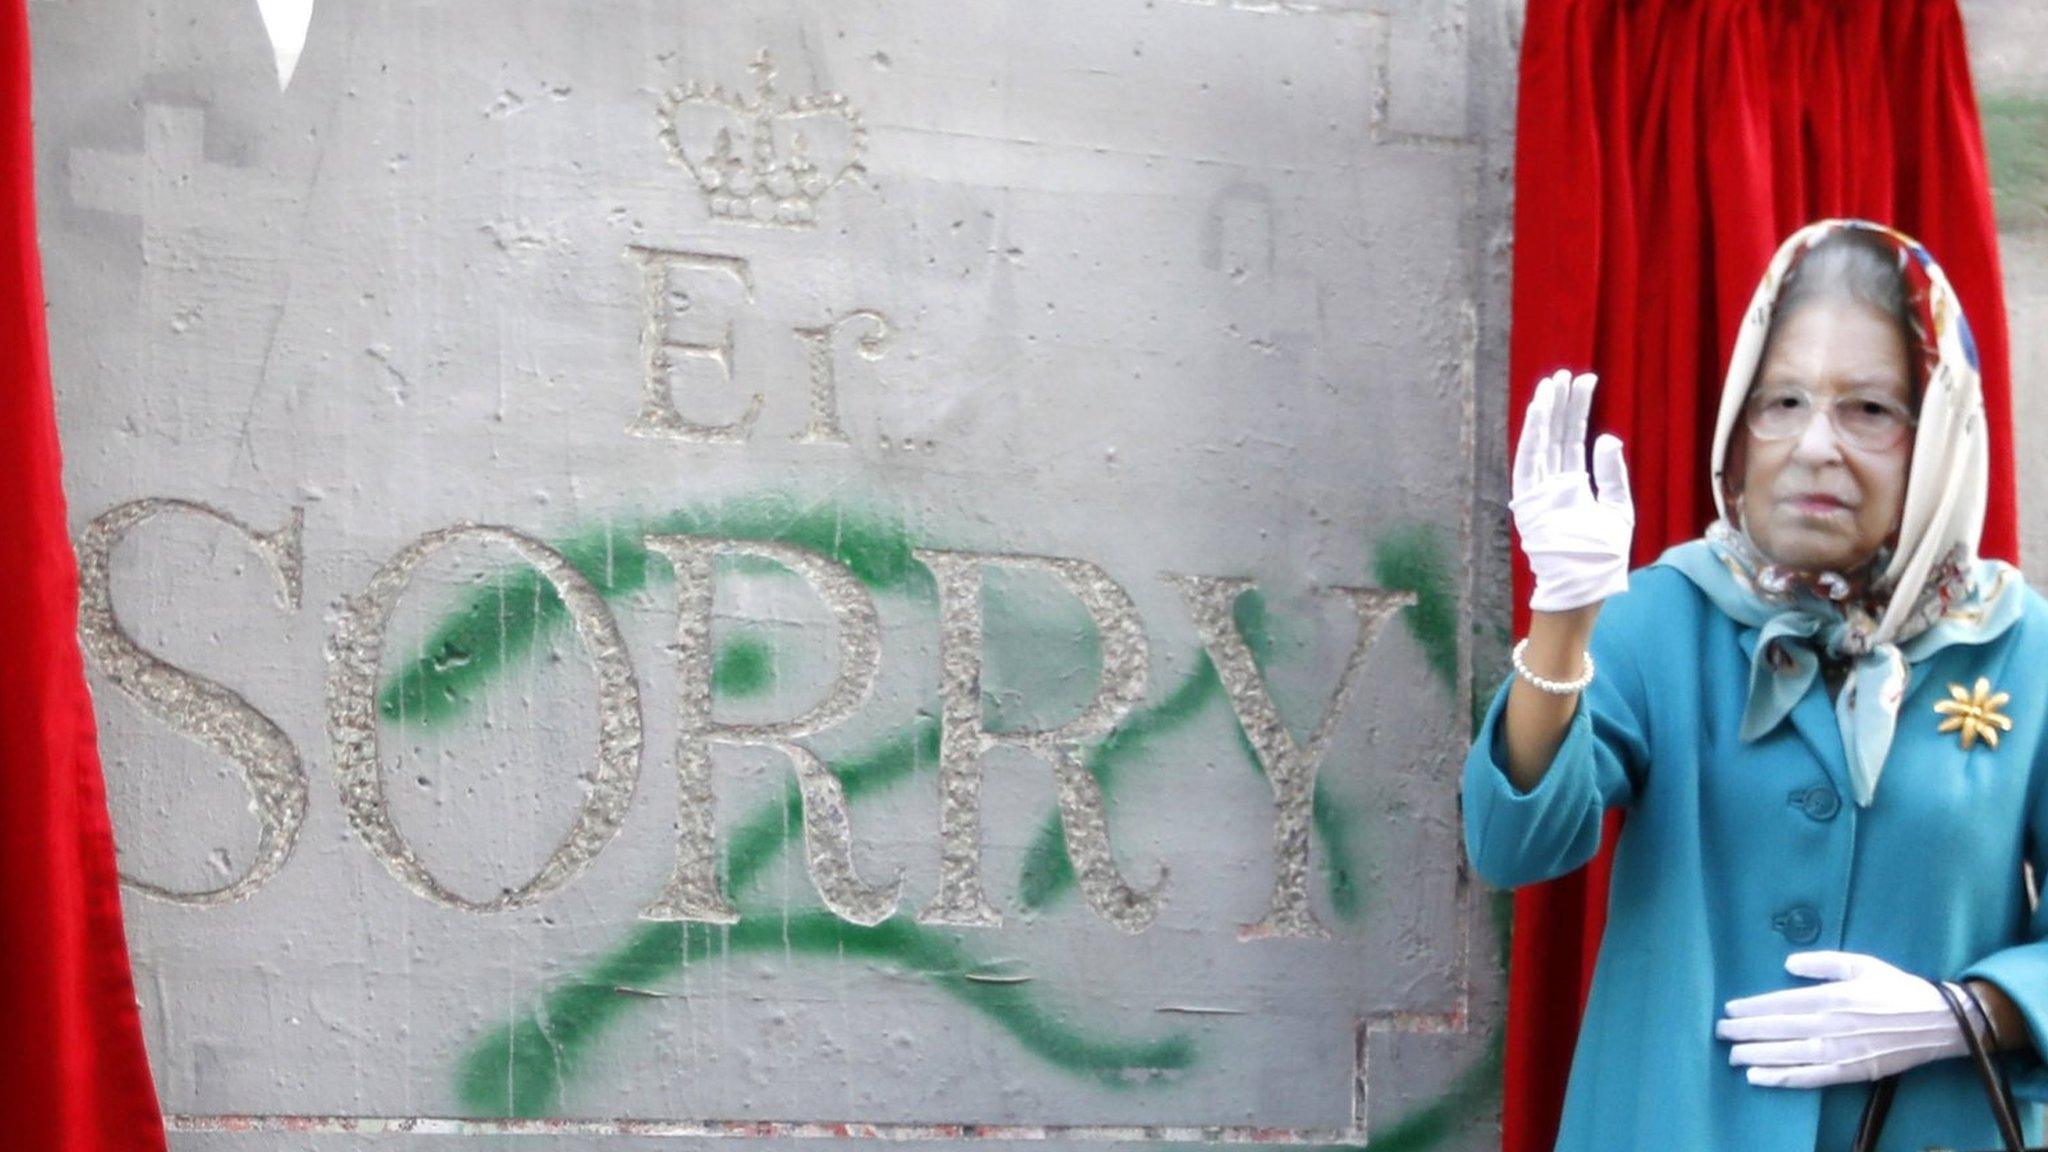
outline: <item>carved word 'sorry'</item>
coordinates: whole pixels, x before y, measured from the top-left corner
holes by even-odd
[[[590,580],[554,547],[510,527],[459,524],[425,534],[398,551],[339,612],[328,645],[327,728],[349,823],[379,861],[409,890],[448,908],[487,913],[531,904],[581,875],[618,833],[638,781],[643,742],[639,683],[611,608]],[[569,831],[532,877],[490,899],[474,899],[450,890],[418,856],[392,817],[380,764],[376,699],[388,623],[416,572],[431,555],[458,543],[502,545],[541,575],[561,600],[597,676],[596,768]],[[897,913],[901,879],[863,880],[856,866],[854,827],[840,782],[806,740],[854,716],[872,692],[881,660],[881,631],[872,598],[851,570],[822,553],[783,542],[680,534],[648,536],[643,543],[676,573],[678,843],[672,876],[641,915],[649,919],[731,923],[739,919],[718,879],[711,744],[753,745],[782,752],[798,779],[806,867],[813,886],[833,914],[869,926]],[[981,781],[985,754],[1008,743],[1051,762],[1066,853],[1084,898],[1099,917],[1127,933],[1144,931],[1165,903],[1166,869],[1143,890],[1132,886],[1117,863],[1099,786],[1082,761],[1082,743],[1107,735],[1143,696],[1149,659],[1145,628],[1128,593],[1101,567],[1085,560],[1039,555],[917,549],[912,554],[933,574],[939,595],[941,680],[939,890],[916,917],[924,923],[995,928],[1004,922],[981,884]],[[123,504],[95,519],[81,538],[82,628],[87,650],[116,687],[173,728],[232,758],[243,770],[259,820],[260,852],[241,878],[216,890],[184,893],[128,877],[130,885],[159,898],[206,905],[245,898],[283,866],[304,819],[307,789],[296,751],[278,726],[240,696],[145,652],[127,635],[114,611],[109,570],[114,549],[136,525],[171,511],[211,519],[235,529],[272,563],[296,608],[301,564],[299,511],[276,533],[261,533],[203,504],[152,499]],[[1267,911],[1241,937],[1327,938],[1309,905],[1310,805],[1316,778],[1374,637],[1413,593],[1338,587],[1360,623],[1338,682],[1305,748],[1287,732],[1230,609],[1252,580],[1167,573],[1160,576],[1181,590],[1203,646],[1273,789],[1275,881]],[[838,673],[822,700],[802,715],[771,723],[720,723],[711,716],[713,562],[720,556],[745,556],[774,563],[799,576],[832,612],[837,632]],[[982,648],[981,579],[990,566],[1048,574],[1081,602],[1100,636],[1101,674],[1093,697],[1075,718],[1052,728],[989,730],[981,709]]]

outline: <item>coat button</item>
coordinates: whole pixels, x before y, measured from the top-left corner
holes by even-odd
[[[1788,799],[1791,804],[1798,807],[1810,819],[1820,822],[1832,820],[1839,812],[1841,805],[1839,794],[1830,786],[1820,785],[1811,788],[1794,790],[1789,795]]]
[[[1789,942],[1801,945],[1810,944],[1818,938],[1820,931],[1820,919],[1818,913],[1810,906],[1796,905],[1773,916],[1772,927],[1783,934]]]

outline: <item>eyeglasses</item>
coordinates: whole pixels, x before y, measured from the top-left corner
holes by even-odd
[[[1867,451],[1884,451],[1897,447],[1917,424],[1916,416],[1892,398],[1872,393],[1853,393],[1833,398],[1828,406],[1832,426],[1845,442]],[[1752,395],[1744,408],[1750,434],[1765,440],[1778,440],[1802,435],[1816,411],[1816,397],[1803,389],[1788,387],[1765,387]]]

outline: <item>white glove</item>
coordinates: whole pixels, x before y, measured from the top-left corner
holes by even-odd
[[[1959,1024],[1934,984],[1869,955],[1837,951],[1809,951],[1790,954],[1784,966],[1793,975],[1831,981],[1729,1001],[1715,1031],[1717,1038],[1733,1041],[1730,1064],[1747,1065],[1750,1084],[1773,1087],[1811,1088],[1879,1079],[1930,1061],[1968,1054],[1967,1044]]]
[[[1509,506],[1535,581],[1529,607],[1538,611],[1562,611],[1593,604],[1626,589],[1634,514],[1620,439],[1604,433],[1593,446],[1593,472],[1600,490],[1596,499],[1584,463],[1584,445],[1596,376],[1560,370],[1537,385],[1516,449]]]

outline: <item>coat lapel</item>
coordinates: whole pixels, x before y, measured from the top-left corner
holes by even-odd
[[[1833,704],[1821,675],[1817,673],[1805,693],[1789,712],[1788,721],[1823,766],[1830,779],[1843,797],[1854,794],[1848,775],[1843,740]],[[1738,695],[1739,700],[1746,701],[1748,678],[1761,628],[1746,625],[1737,634],[1744,658],[1741,670],[1743,689]],[[1917,682],[1921,670],[1912,668],[1915,679],[1909,681],[1909,691]]]

